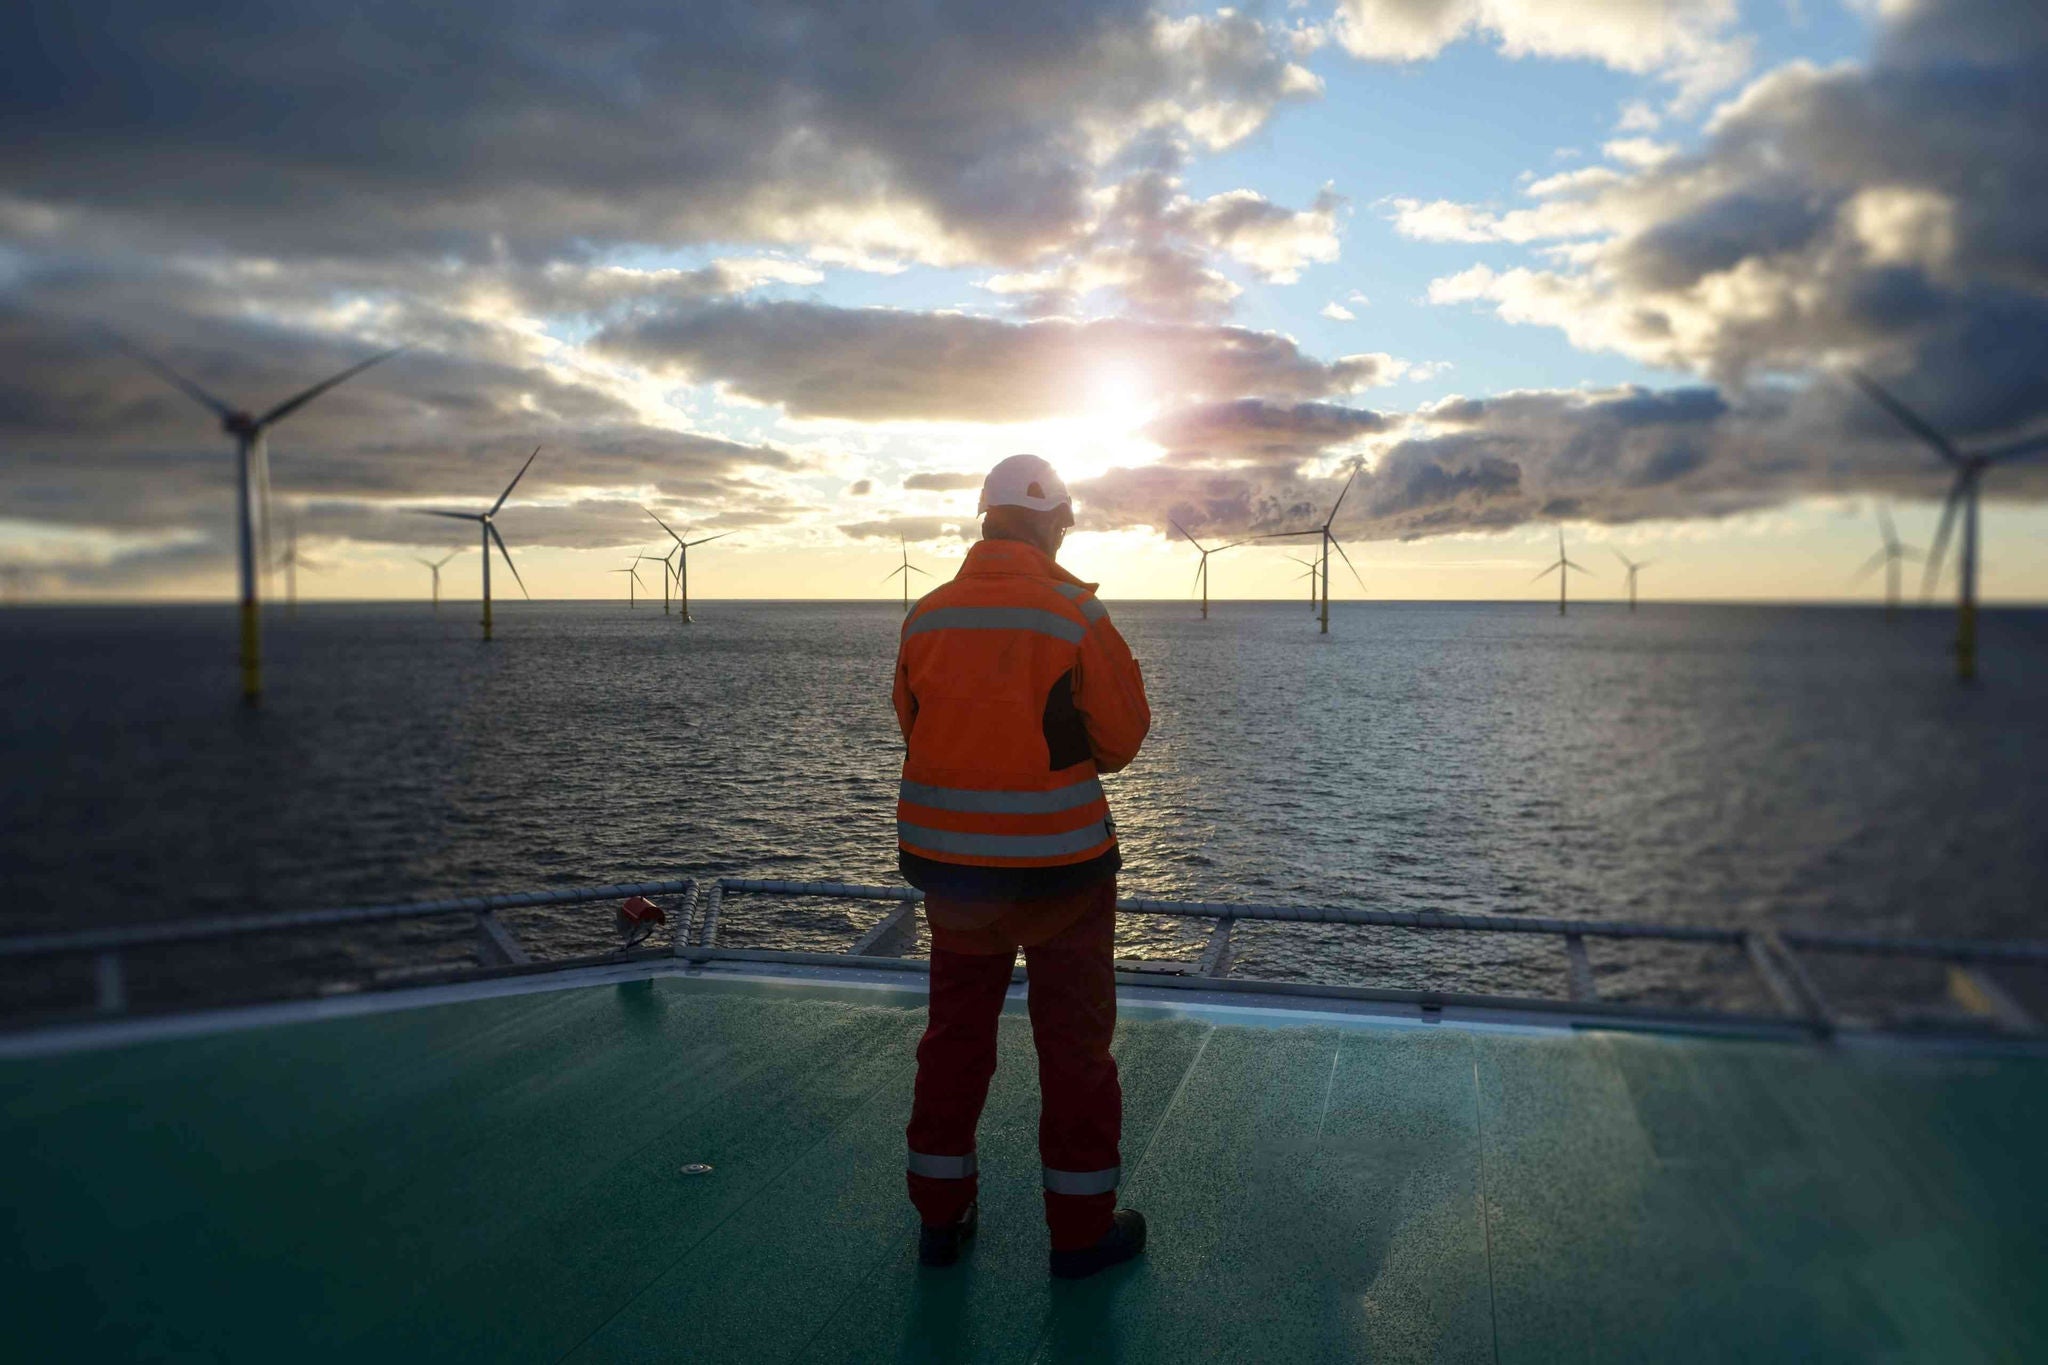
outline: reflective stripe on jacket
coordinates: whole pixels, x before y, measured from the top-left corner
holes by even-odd
[[[1140,669],[1093,591],[1033,546],[1010,540],[974,544],[957,576],[922,598],[903,625],[893,700],[907,745],[898,805],[899,854],[905,877],[925,890],[992,900],[1043,896],[1117,870],[1116,838],[1098,773],[1118,771],[1135,757],[1150,725]]]

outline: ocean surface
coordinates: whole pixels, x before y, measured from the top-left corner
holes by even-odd
[[[1204,622],[1190,603],[1108,603],[1145,670],[1155,727],[1138,763],[1107,781],[1125,850],[1125,893],[1187,898],[2009,937],[2048,931],[2048,611],[1994,611],[1984,618],[1982,682],[1966,689],[1952,679],[1948,612],[1915,611],[1891,626],[1874,610],[1584,604],[1561,619],[1550,604],[1334,604],[1332,635],[1320,638],[1304,603],[1218,603]],[[494,644],[479,641],[475,603],[314,605],[268,614],[266,703],[253,713],[236,704],[233,615],[228,607],[22,608],[0,612],[0,932],[714,874],[894,882],[893,805],[901,746],[888,701],[898,604],[704,602],[689,626],[643,603],[504,603]],[[1239,925],[1235,975],[1562,994],[1563,954],[1547,939],[1286,925]],[[1756,989],[1731,951],[1595,942],[1593,960],[1606,996],[1741,1005]],[[842,949],[877,911],[735,898],[721,923],[724,943]],[[337,962],[466,952],[467,929],[413,925],[322,947]],[[516,916],[520,935],[543,952],[587,951],[610,941],[609,906]],[[1196,956],[1208,926],[1127,915],[1118,954],[1159,959]]]

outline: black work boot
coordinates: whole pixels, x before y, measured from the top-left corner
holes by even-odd
[[[1068,1251],[1053,1250],[1050,1256],[1050,1272],[1054,1277],[1066,1279],[1084,1278],[1133,1258],[1142,1252],[1146,1243],[1146,1223],[1142,1213],[1132,1209],[1119,1209],[1114,1213],[1111,1229],[1092,1246]]]
[[[923,1225],[921,1229],[919,1247],[919,1260],[922,1265],[933,1267],[949,1266],[957,1262],[966,1242],[975,1232],[978,1219],[978,1200],[971,1203],[953,1224],[940,1226]]]

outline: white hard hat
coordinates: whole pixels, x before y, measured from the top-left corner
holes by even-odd
[[[1017,454],[1000,461],[986,476],[981,492],[976,514],[981,514],[996,506],[1016,506],[1044,512],[1070,503],[1070,496],[1064,483],[1046,460],[1032,454]]]

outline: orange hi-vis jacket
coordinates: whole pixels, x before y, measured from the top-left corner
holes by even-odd
[[[973,545],[956,577],[921,598],[903,624],[893,700],[907,746],[898,803],[899,862],[906,880],[925,891],[975,901],[1008,901],[1054,895],[1114,873],[1120,865],[1114,828],[1098,776],[1130,764],[1149,729],[1150,714],[1138,665],[1089,584],[1074,578],[1034,545],[988,539]]]

